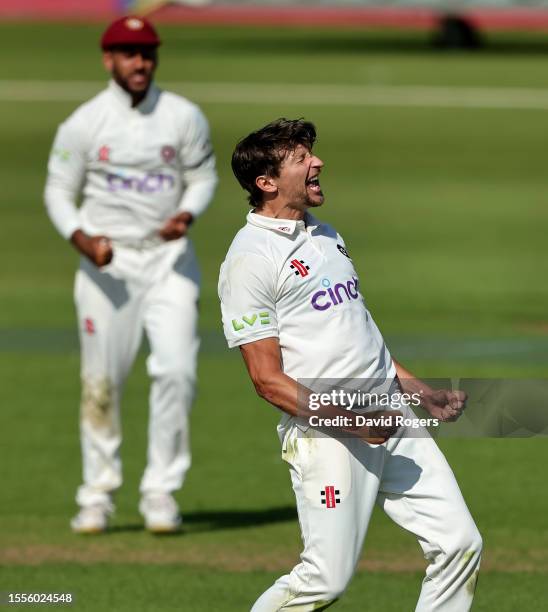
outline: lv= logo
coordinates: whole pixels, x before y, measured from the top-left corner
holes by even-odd
[[[242,317],[242,321],[235,319],[232,320],[232,326],[235,331],[240,331],[245,328],[245,326],[253,327],[258,319],[261,325],[267,325],[270,323],[269,312],[258,312],[260,313],[255,313],[249,316],[245,315]]]

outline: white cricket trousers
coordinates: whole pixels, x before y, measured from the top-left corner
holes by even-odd
[[[400,526],[416,535],[425,557],[429,562],[416,610],[422,612],[466,612],[471,607],[480,561],[482,540],[464,501],[451,469],[435,442],[429,437],[411,437],[393,438],[383,445],[373,446],[354,438],[339,440],[322,436],[310,428],[304,434],[293,421],[283,436],[282,456],[289,464],[304,545],[299,564],[287,575],[282,577],[260,597],[251,612],[297,611],[302,612],[325,609],[342,595],[355,571],[375,501]],[[375,609],[370,594],[363,593],[363,609]]]
[[[147,465],[140,486],[141,494],[172,492],[180,488],[190,464],[189,433],[188,418],[193,400],[198,346],[197,327],[197,303],[199,295],[199,272],[192,245],[187,238],[142,249],[113,245],[114,261],[100,269],[83,257],[75,281],[75,297],[81,348],[81,379],[82,387],[80,425],[83,466],[83,483],[78,490],[76,500],[80,506],[109,502],[112,492],[122,485],[120,403],[124,382],[133,363],[145,332],[151,349],[147,362],[147,371],[151,378]]]

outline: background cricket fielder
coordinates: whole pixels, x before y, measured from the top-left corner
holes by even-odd
[[[197,106],[182,97],[160,90],[152,81],[157,64],[158,34],[147,20],[130,16],[114,21],[102,36],[103,63],[112,77],[107,89],[77,109],[58,129],[49,162],[45,198],[48,212],[57,230],[83,254],[74,287],[81,346],[81,375],[82,379],[81,430],[84,481],[76,496],[81,510],[71,523],[75,532],[103,531],[113,510],[112,493],[123,483],[119,451],[121,440],[119,408],[123,385],[145,332],[152,350],[146,365],[151,378],[148,459],[140,487],[141,497],[140,509],[147,528],[153,531],[175,531],[180,525],[179,509],[171,493],[180,488],[190,463],[188,416],[193,398],[198,340],[196,331],[199,273],[191,242],[187,236],[189,225],[205,210],[212,197],[217,180],[207,121]],[[75,206],[80,193],[83,199],[80,209]]]

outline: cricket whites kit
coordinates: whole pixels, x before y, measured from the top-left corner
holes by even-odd
[[[59,127],[50,157],[45,195],[47,210],[57,230],[68,240],[77,228],[91,236],[106,235],[112,242],[113,260],[100,269],[83,256],[76,276],[75,297],[81,346],[81,435],[84,479],[76,498],[81,508],[111,505],[111,494],[123,483],[119,451],[122,440],[119,413],[122,388],[145,332],[151,348],[146,367],[151,379],[147,465],[140,486],[142,498],[168,497],[181,486],[190,463],[188,418],[193,398],[198,344],[197,329],[197,302],[199,294],[199,271],[191,242],[187,237],[166,242],[157,234],[169,218],[185,210],[196,218],[205,210],[214,192],[217,179],[207,122],[199,109],[187,99],[151,86],[142,102],[133,109],[130,96],[112,80],[107,89],[80,107]],[[75,207],[80,192],[83,198],[80,208]]]
[[[426,430],[418,436],[403,428],[383,445],[372,445],[354,437],[345,438],[326,435],[309,426],[306,420],[284,414],[278,428],[283,458],[289,465],[304,546],[299,562],[290,573],[277,580],[256,602],[251,612],[308,611],[323,609],[340,597],[354,574],[375,502],[400,526],[415,535],[429,563],[416,610],[422,612],[464,612],[471,607],[480,561],[482,541],[448,463]],[[295,379],[363,379],[393,382],[396,372],[390,353],[363,300],[357,274],[342,239],[332,227],[307,214],[303,222],[271,218],[250,212],[246,224],[236,236],[221,268],[219,287],[224,329],[230,348],[270,337],[279,338],[284,373]],[[403,416],[415,416],[407,406]]]

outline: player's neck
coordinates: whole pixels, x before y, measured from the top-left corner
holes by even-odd
[[[134,108],[141,104],[148,94],[152,85],[152,81],[145,90],[136,92],[129,89],[125,82],[114,75],[112,75],[112,82],[119,95],[117,96],[124,98],[127,104]]]
[[[140,92],[134,93],[136,92],[128,92],[130,96],[131,100],[131,104],[132,108],[134,108],[138,106],[145,98],[149,90],[149,88],[148,87],[146,91]]]
[[[254,209],[254,213],[268,217],[289,220],[296,220],[294,221],[304,220],[306,212],[306,209],[294,208],[281,202],[277,203],[273,201],[265,202]]]

